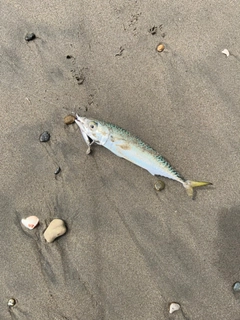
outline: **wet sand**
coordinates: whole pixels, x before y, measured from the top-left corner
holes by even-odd
[[[240,67],[239,34],[240,25],[239,14],[240,6],[237,2],[205,1],[191,4],[187,1],[158,2],[120,1],[65,1],[65,4],[54,1],[44,3],[24,0],[1,3],[1,157],[0,178],[1,182],[0,319],[44,319],[87,319],[143,319],[240,320],[239,295],[232,291],[233,282],[240,280],[240,266],[239,136],[240,114],[239,103]],[[144,170],[114,155],[100,146],[94,146],[92,154],[86,155],[87,147],[76,125],[64,126],[63,117],[72,112],[112,122],[132,132],[161,153],[188,179],[212,181],[213,186],[199,189],[193,202],[180,183],[165,179],[166,189],[159,193],[153,189],[157,179]],[[68,227],[67,233],[52,243],[47,243],[42,235],[53,217],[63,219]],[[28,230],[22,226],[20,220],[30,215],[38,216],[41,224],[33,230]],[[183,309],[169,316],[169,302],[179,302]],[[49,142],[40,144],[39,137],[44,130],[52,134]],[[25,35],[30,32],[36,33],[36,40],[25,42]],[[16,306],[10,308],[6,304],[11,297],[17,300]],[[159,43],[165,44],[165,50],[159,54],[155,49]],[[230,50],[229,58],[222,53],[223,48]],[[56,177],[54,173],[59,165],[62,170]],[[156,34],[150,34],[149,29],[156,26]]]

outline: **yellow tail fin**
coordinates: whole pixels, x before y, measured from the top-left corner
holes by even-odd
[[[212,184],[211,182],[207,182],[195,181],[187,180],[184,184],[184,186],[186,189],[188,195],[192,198],[193,198],[193,188],[198,187],[209,185],[213,185]]]

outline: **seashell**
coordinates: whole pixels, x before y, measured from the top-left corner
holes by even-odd
[[[158,52],[162,52],[165,48],[165,46],[161,43],[157,45],[159,46],[156,47],[156,49]]]
[[[179,304],[177,303],[171,303],[169,307],[169,313],[171,314],[176,311],[180,309],[181,308]]]
[[[10,298],[8,301],[8,305],[9,307],[13,307],[16,303],[16,300],[14,298]]]
[[[228,50],[226,49],[225,49],[221,52],[224,54],[225,54],[228,58],[230,54]]]
[[[32,229],[36,227],[37,226],[39,222],[39,218],[35,216],[30,216],[25,219],[22,219],[21,222],[23,225],[29,229]]]
[[[74,115],[68,115],[64,117],[64,123],[68,125],[74,123],[76,118]]]
[[[162,180],[158,180],[155,184],[155,188],[157,191],[161,191],[165,188],[165,184]]]
[[[48,243],[49,243],[53,242],[56,238],[66,233],[67,230],[65,224],[63,220],[59,219],[55,219],[53,220],[52,220],[48,227],[45,231],[44,233],[44,237]]]
[[[50,134],[46,131],[42,133],[39,138],[40,142],[48,142],[50,139]]]

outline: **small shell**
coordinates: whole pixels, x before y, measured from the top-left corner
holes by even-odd
[[[165,48],[165,46],[161,43],[157,45],[159,46],[156,47],[156,49],[158,52],[162,52]]]
[[[39,218],[35,216],[30,216],[25,219],[22,219],[21,222],[23,225],[29,229],[32,229],[36,227],[37,226],[39,222]]]
[[[76,118],[74,115],[68,115],[64,117],[64,123],[68,125],[74,123]]]
[[[13,307],[16,303],[16,300],[14,298],[10,298],[8,301],[8,305],[9,307]]]
[[[181,308],[179,304],[177,303],[171,303],[169,307],[169,313],[171,314],[176,311],[180,309]]]
[[[230,54],[228,50],[226,49],[225,49],[221,52],[224,54],[225,54],[228,58]]]
[[[39,138],[40,142],[48,142],[50,139],[50,134],[46,131],[42,133]]]
[[[158,180],[155,184],[155,186],[154,186],[157,191],[161,191],[164,190],[165,186],[165,184],[162,180]]]

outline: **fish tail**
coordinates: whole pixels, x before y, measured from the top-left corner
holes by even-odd
[[[186,190],[188,195],[192,198],[193,198],[194,194],[193,188],[198,187],[209,185],[213,185],[212,184],[211,182],[198,181],[194,181],[188,180],[183,183],[183,184]]]

